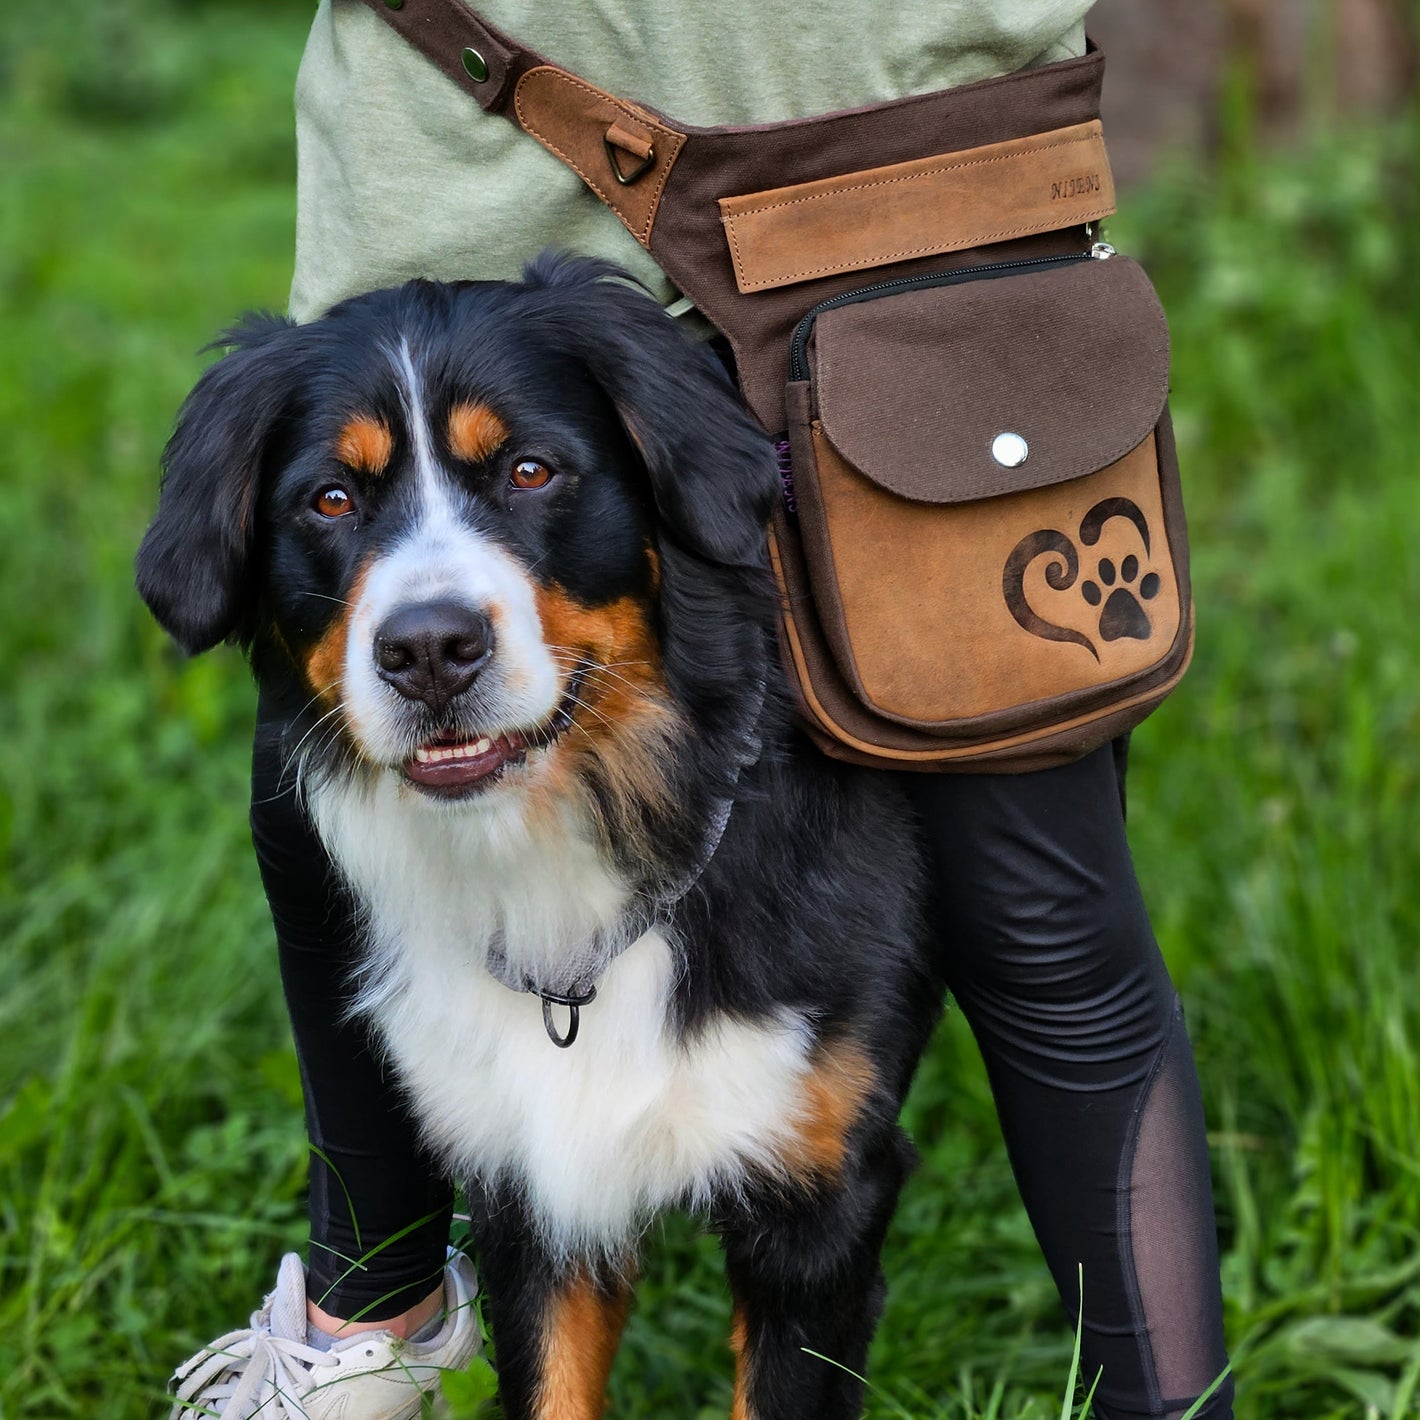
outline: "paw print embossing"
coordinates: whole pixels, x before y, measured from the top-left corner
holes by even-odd
[[[1159,595],[1164,581],[1154,570],[1141,573],[1141,557],[1130,552],[1117,564],[1111,557],[1099,556],[1094,575],[1081,581],[1081,550],[1098,546],[1105,526],[1117,518],[1133,525],[1145,558],[1152,556],[1153,538],[1143,510],[1127,497],[1113,496],[1099,500],[1081,518],[1076,537],[1056,528],[1042,528],[1021,537],[1007,558],[1002,573],[1002,591],[1007,609],[1018,625],[1030,635],[1046,640],[1080,646],[1099,662],[1099,649],[1090,637],[1069,623],[1075,618],[1067,614],[1058,621],[1043,613],[1050,611],[1049,596],[1054,593],[1078,594],[1091,609],[1098,609],[1098,634],[1102,642],[1150,639],[1154,629],[1144,605]],[[1043,604],[1034,607],[1026,590],[1026,572],[1038,558],[1042,562],[1044,589],[1038,588],[1033,594]]]
[[[1103,603],[1099,624],[1100,638],[1107,642],[1125,639],[1148,640],[1152,627],[1142,602],[1150,600],[1157,596],[1162,584],[1158,573],[1148,572],[1139,581],[1139,560],[1132,553],[1124,558],[1118,570],[1110,558],[1100,558],[1096,573],[1098,580],[1086,579],[1081,585],[1081,594],[1091,607],[1098,607]],[[1111,589],[1107,599],[1101,586]]]

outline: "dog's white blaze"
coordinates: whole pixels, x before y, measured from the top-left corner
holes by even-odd
[[[559,667],[544,642],[531,579],[514,557],[456,517],[444,472],[434,456],[415,369],[406,345],[390,356],[401,376],[401,393],[415,454],[418,506],[409,531],[390,552],[368,567],[350,616],[342,684],[346,718],[367,757],[379,763],[399,763],[412,750],[406,728],[409,704],[376,674],[373,639],[380,625],[397,607],[412,602],[451,599],[489,616],[494,628],[494,655],[478,678],[480,729],[494,734],[542,723],[556,710],[570,666]]]
[[[666,1020],[675,957],[659,932],[645,935],[606,968],[574,1046],[560,1051],[547,1038],[537,997],[510,991],[484,967],[496,934],[513,968],[547,967],[615,916],[625,900],[625,886],[603,865],[576,810],[531,824],[516,810],[521,794],[499,792],[457,813],[430,813],[386,781],[367,788],[329,780],[312,791],[312,812],[328,846],[366,908],[370,947],[360,1004],[375,1022],[430,1138],[455,1168],[467,1176],[515,1178],[525,1190],[547,1244],[561,1254],[620,1251],[651,1211],[675,1204],[697,1207],[717,1190],[736,1187],[750,1168],[774,1172],[797,1127],[811,1043],[806,1022],[792,1013],[757,1023],[722,1017],[688,1043],[677,1042]]]
[[[402,338],[396,351],[387,351],[397,374],[401,401],[415,456],[416,475],[427,506],[434,506],[442,499],[437,462],[434,455],[424,408],[422,384],[406,338]]]

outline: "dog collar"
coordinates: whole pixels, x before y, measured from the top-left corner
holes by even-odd
[[[580,965],[565,981],[549,984],[513,971],[498,940],[490,946],[486,967],[497,981],[514,991],[540,997],[545,1030],[554,1046],[565,1049],[576,1041],[580,1026],[580,1011],[597,998],[596,982],[614,960],[649,931],[658,926],[669,926],[671,912],[697,884],[717,851],[729,823],[734,804],[732,797],[719,801],[706,841],[691,870],[670,892],[635,898],[613,926],[597,931],[581,949],[572,954],[572,960]],[[553,1006],[566,1007],[569,1013],[567,1029],[559,1032],[553,1015]],[[736,780],[750,761],[745,762],[736,770]]]
[[[565,980],[549,983],[512,970],[500,941],[495,939],[489,950],[486,967],[496,980],[513,991],[535,995],[541,999],[543,1023],[550,1041],[559,1048],[568,1049],[578,1038],[581,1010],[597,998],[596,982],[618,956],[656,926],[669,926],[671,913],[699,882],[724,838],[735,803],[735,793],[743,771],[758,761],[764,747],[756,730],[766,697],[766,682],[761,680],[732,776],[729,795],[717,803],[701,852],[678,884],[653,896],[638,894],[613,927],[598,930],[581,949],[571,955],[575,966]],[[553,1006],[564,1007],[570,1012],[566,1031],[557,1030]]]

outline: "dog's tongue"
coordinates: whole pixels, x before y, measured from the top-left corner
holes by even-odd
[[[403,764],[404,775],[418,784],[433,788],[452,788],[470,785],[495,773],[507,762],[522,755],[527,747],[521,736],[515,733],[495,740],[484,739],[451,745],[434,744],[421,749]]]

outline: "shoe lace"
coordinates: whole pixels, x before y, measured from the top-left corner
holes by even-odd
[[[268,1326],[252,1326],[220,1337],[186,1363],[174,1376],[174,1417],[186,1415],[220,1416],[227,1420],[245,1420],[256,1415],[265,1420],[308,1420],[300,1397],[313,1389],[311,1373],[316,1367],[331,1365],[331,1354],[295,1340],[275,1335]]]

